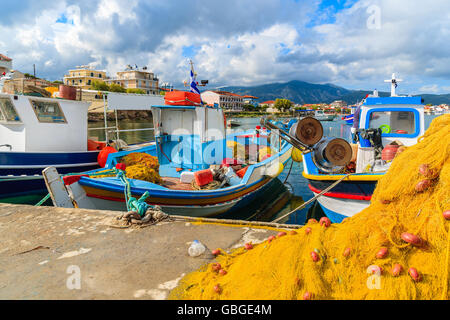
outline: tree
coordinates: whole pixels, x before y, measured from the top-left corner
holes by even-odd
[[[126,89],[119,85],[114,83],[112,83],[109,87],[109,91],[112,92],[126,93]]]
[[[254,105],[250,104],[247,104],[243,105],[243,110],[246,111],[257,111],[256,107]]]
[[[94,80],[92,83],[91,87],[93,90],[104,91],[109,91],[110,89],[108,85],[103,81],[98,80]]]
[[[126,88],[126,93],[141,94],[146,94],[146,91],[143,90],[138,88],[128,88],[127,90]]]
[[[290,100],[286,99],[276,99],[274,106],[274,108],[278,109],[281,113],[282,112],[289,110],[293,105],[293,104]]]

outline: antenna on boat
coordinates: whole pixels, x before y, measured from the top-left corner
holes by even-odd
[[[401,79],[396,79],[395,73],[392,74],[392,79],[386,80],[384,80],[384,82],[389,83],[391,83],[391,96],[393,97],[397,96],[396,93],[396,89],[398,85],[398,82],[404,81]]]
[[[194,75],[194,79],[196,79],[197,75],[194,70],[194,64],[192,60],[190,59],[189,58],[189,63],[191,67],[192,74]],[[205,86],[210,82],[207,80],[201,80],[200,83],[196,82],[197,86]],[[191,86],[190,85],[190,83],[186,80],[183,82],[185,87]]]

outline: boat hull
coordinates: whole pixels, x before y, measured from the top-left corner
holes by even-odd
[[[362,173],[360,174],[353,174],[342,181],[327,192],[320,196],[317,200],[322,209],[332,222],[339,223],[346,217],[350,217],[368,207],[376,187],[377,183],[385,173]],[[309,182],[308,186],[315,196],[322,192],[344,176],[343,174],[321,174],[313,162],[310,153],[304,156],[304,170],[303,175]]]
[[[330,220],[334,223],[340,223],[344,219],[352,216],[360,212],[366,208],[370,205],[370,201],[366,200],[345,199],[341,198],[335,198],[325,195],[318,198],[317,200],[321,207],[324,212]],[[315,197],[318,193],[314,193]]]
[[[318,115],[320,116],[315,116],[316,119],[320,121],[332,121],[334,120],[336,116],[334,115]]]
[[[353,125],[354,119],[354,115],[352,114],[350,115],[348,115],[344,116],[343,120],[347,123],[345,124],[352,125]]]
[[[47,191],[42,175],[42,171],[47,167],[52,166],[56,167],[61,174],[80,172],[95,169],[99,167],[97,161],[98,151],[90,151],[86,152],[60,153],[41,153],[19,152],[0,152],[0,200],[18,197],[25,195],[38,194],[45,194]]]
[[[242,208],[243,204],[255,197],[276,177],[268,177],[264,175],[266,165],[270,166],[275,160],[285,164],[290,158],[293,147],[287,146],[275,157],[264,162],[253,168],[247,179],[243,183],[236,186],[223,189],[209,190],[176,190],[158,187],[150,188],[140,187],[140,181],[131,181],[130,183],[132,196],[138,199],[147,191],[151,194],[147,201],[151,205],[159,205],[167,214],[200,217],[210,217],[219,215],[227,212],[234,208]],[[121,211],[127,211],[125,202],[124,189],[123,184],[118,184],[115,178],[111,178],[110,183],[106,180],[83,177],[78,181],[95,209],[101,209]]]

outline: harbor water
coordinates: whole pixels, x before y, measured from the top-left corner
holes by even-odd
[[[302,177],[303,164],[290,161],[286,165],[285,170],[266,189],[257,200],[253,201],[243,209],[236,212],[229,212],[219,218],[265,221],[272,221],[294,209],[306,201],[313,197],[313,193],[309,190],[307,180]],[[322,125],[324,130],[324,136],[342,138],[351,141],[351,127],[338,117],[333,121],[322,121]],[[141,143],[154,140],[153,131],[136,131],[134,132],[124,132],[120,134],[120,138],[130,144]],[[303,224],[315,211],[311,210],[314,204],[310,204],[303,209],[296,212],[281,222],[289,224]],[[149,128],[153,126],[150,120],[144,121],[124,120],[119,122],[119,126],[121,130]],[[241,131],[253,129],[259,124],[260,118],[234,118],[233,120],[239,123],[239,126],[231,129],[235,131]],[[101,140],[105,138],[102,130],[91,130],[90,135]],[[427,129],[435,115],[425,115],[425,128]],[[103,122],[89,123],[89,128],[101,127],[105,126]],[[115,122],[110,122],[108,126],[114,126]]]

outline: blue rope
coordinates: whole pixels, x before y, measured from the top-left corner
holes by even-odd
[[[149,192],[147,191],[138,199],[132,197],[130,184],[126,176],[124,171],[116,169],[117,173],[117,178],[123,182],[125,186],[124,191],[124,195],[127,208],[127,211],[134,211],[138,213],[142,218],[146,214],[147,210],[152,206],[146,203],[146,199],[150,196]]]

